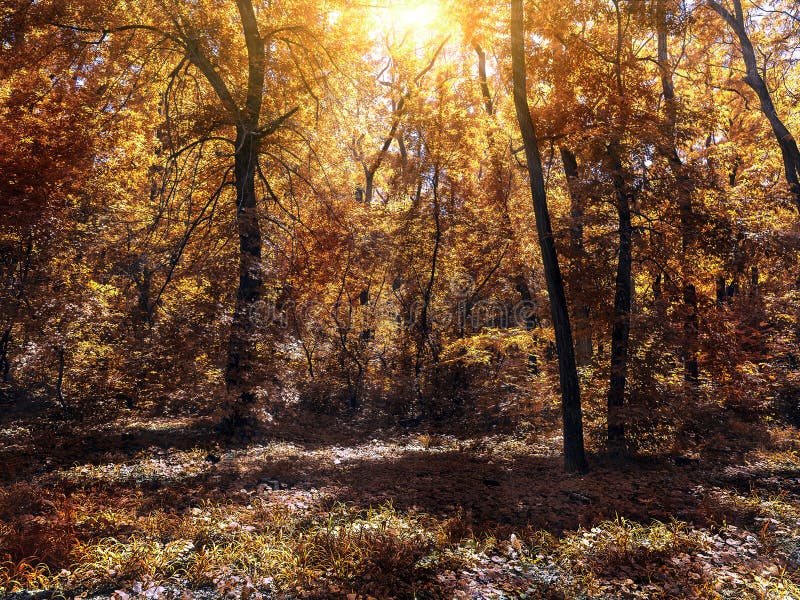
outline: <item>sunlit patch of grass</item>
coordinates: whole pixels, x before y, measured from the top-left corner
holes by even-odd
[[[428,433],[423,433],[416,436],[416,442],[424,449],[428,449],[432,447],[436,442],[436,437]]]
[[[748,474],[759,477],[773,477],[783,475],[792,475],[800,471],[800,442],[784,440],[778,440],[772,439],[769,447],[764,447],[753,450],[747,453],[744,464],[732,468],[743,475]]]
[[[124,540],[113,538],[106,538],[78,544],[73,551],[72,558],[76,561],[70,570],[72,582],[88,589],[100,589],[112,586],[130,584],[137,581],[152,580],[182,579],[192,568],[195,554],[195,547],[190,541],[180,539],[162,543],[146,537],[132,536]],[[201,583],[207,583],[211,578],[206,578]]]
[[[705,583],[697,588],[695,597],[705,600],[717,600],[731,598],[738,600],[797,600],[800,596],[800,587],[783,571],[774,576],[764,576],[756,574],[744,574],[732,575],[728,573],[722,573],[718,570],[713,570]]]
[[[58,474],[63,481],[87,484],[102,482],[113,483],[131,483],[138,484],[149,481],[168,482],[166,481],[178,482],[196,477],[210,470],[210,464],[204,460],[206,455],[204,450],[198,448],[188,451],[173,451],[169,453],[154,453],[150,451],[142,452],[136,460],[98,465],[77,465]]]
[[[746,527],[758,531],[764,530],[761,534],[774,533],[788,527],[794,528],[800,518],[800,509],[784,491],[765,493],[754,490],[743,494],[734,490],[715,488],[705,491],[703,501],[698,512],[711,528],[720,528],[730,524]]]
[[[439,559],[445,560],[443,555],[433,557],[436,552],[442,553],[450,547],[447,533],[438,521],[421,517],[402,515],[389,506],[357,512],[343,508],[332,511],[325,520],[319,521],[311,528],[301,553],[306,562],[306,567],[321,574],[324,578],[344,585],[348,583],[364,588],[373,593],[384,593],[388,591],[407,592],[426,570],[434,567]],[[419,562],[427,557],[426,568],[420,568]]]
[[[687,574],[670,559],[684,557],[707,547],[708,542],[704,535],[681,522],[663,523],[656,521],[649,525],[643,525],[621,518],[600,524],[588,531],[580,531],[566,538],[558,545],[557,554],[568,563],[573,570],[583,575],[586,585],[590,588],[595,581],[611,579],[629,580],[636,584],[648,583],[655,578],[663,578],[665,574],[674,580],[685,578]]]
[[[135,597],[138,588],[165,586],[171,590],[215,588],[219,595],[258,598],[258,592],[325,598],[359,594],[365,597],[441,597],[490,580],[531,590],[554,590],[568,597],[693,598],[800,598],[797,573],[782,569],[797,550],[790,543],[800,532],[800,509],[790,494],[753,490],[747,492],[704,486],[696,491],[707,500],[707,529],[698,529],[681,522],[640,524],[622,518],[557,538],[544,532],[498,524],[488,531],[457,511],[446,519],[396,509],[390,504],[368,509],[331,504],[323,492],[301,490],[263,491],[246,467],[260,468],[274,460],[359,460],[373,450],[381,456],[440,452],[451,445],[448,437],[412,437],[408,447],[387,444],[323,448],[304,454],[301,447],[282,442],[221,453],[220,465],[206,462],[206,450],[172,451],[147,450],[121,464],[78,467],[25,484],[19,483],[0,489],[0,591],[26,589],[100,592],[127,590]],[[775,464],[790,470],[795,451],[773,454],[760,479],[768,482]],[[520,455],[516,438],[505,444],[478,450],[499,457]],[[194,468],[216,471],[214,479],[185,480],[184,475]],[[173,481],[155,494],[142,481]],[[730,475],[739,484],[743,476],[738,470]],[[779,480],[764,488],[779,490]]]
[[[367,510],[340,505],[307,509],[285,503],[281,496],[254,497],[249,505],[205,503],[180,513],[157,510],[138,515],[136,503],[109,506],[106,499],[82,497],[74,510],[75,539],[68,551],[68,569],[60,570],[35,556],[10,558],[0,563],[0,586],[9,589],[111,590],[163,585],[173,589],[215,588],[258,597],[258,592],[307,593],[325,597],[352,594],[403,597],[446,595],[445,580],[454,582],[465,569],[478,569],[507,563],[537,586],[536,572],[549,576],[548,588],[568,594],[634,593],[647,598],[799,598],[797,585],[790,573],[774,569],[762,560],[753,571],[738,555],[764,546],[746,531],[730,528],[714,533],[677,522],[644,525],[619,518],[559,539],[540,531],[475,533],[459,514],[446,520],[398,511],[389,504]],[[442,572],[456,575],[441,578]]]
[[[11,440],[19,439],[24,436],[30,435],[31,431],[30,427],[26,427],[19,425],[9,425],[3,428],[0,428],[0,439],[5,438]]]
[[[776,599],[797,600],[800,596],[800,585],[789,577],[785,571],[782,571],[775,577],[766,578],[758,576],[754,576],[753,588],[751,593],[753,598],[758,600],[775,598]]]
[[[144,419],[129,418],[129,417],[114,422],[114,428],[132,431],[167,432],[181,430],[185,430],[194,425],[205,421],[201,419],[188,419],[185,417],[164,417]]]
[[[731,526],[721,528],[718,533],[693,528],[682,522],[641,524],[619,518],[602,524],[588,531],[580,531],[560,541],[550,556],[575,575],[575,589],[588,594],[616,593],[634,594],[638,597],[675,599],[682,598],[755,600],[800,598],[800,590],[796,576],[763,553],[768,549],[750,532]]]
[[[206,504],[177,515],[159,510],[138,516],[134,507],[103,507],[86,502],[73,518],[79,533],[63,557],[69,569],[53,572],[47,564],[33,556],[0,564],[0,582],[6,589],[70,589],[104,590],[130,587],[136,582],[146,581],[195,588],[218,585],[238,576],[252,582],[266,582],[280,590],[352,590],[379,595],[400,590],[407,596],[420,581],[429,584],[440,565],[458,562],[449,525],[426,516],[402,514],[389,505],[363,511],[340,505],[315,515],[258,497],[249,506]]]
[[[53,579],[52,573],[48,565],[38,562],[35,557],[27,557],[16,561],[9,559],[0,561],[0,592],[4,591],[13,591],[19,589],[41,589],[46,587]]]

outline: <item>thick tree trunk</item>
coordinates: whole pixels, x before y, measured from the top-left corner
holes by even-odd
[[[626,451],[625,430],[624,401],[627,375],[632,289],[632,242],[631,197],[625,185],[618,141],[609,146],[609,156],[616,197],[616,205],[618,217],[618,258],[615,287],[611,348],[610,386],[607,398],[608,420],[607,425],[608,447],[613,452],[617,453]]]
[[[374,179],[375,171],[370,169],[365,169],[365,186],[364,191],[363,200],[366,205],[371,205],[374,193]]]
[[[293,109],[266,125],[259,127],[265,82],[266,60],[264,40],[259,31],[257,16],[252,0],[236,0],[247,52],[247,83],[244,104],[240,106],[226,81],[194,38],[182,36],[188,59],[200,70],[213,89],[230,119],[236,123],[236,137],[234,158],[234,180],[236,192],[236,218],[240,249],[239,254],[239,280],[228,346],[225,378],[228,400],[228,413],[222,424],[222,430],[232,433],[240,431],[243,426],[253,422],[252,405],[256,398],[256,379],[254,371],[262,290],[261,257],[261,232],[258,219],[255,186],[255,177],[257,166],[257,139],[263,139],[278,129],[298,108]]]
[[[708,0],[708,5],[722,17],[739,40],[746,69],[746,75],[743,79],[758,95],[762,112],[768,120],[781,151],[783,160],[786,180],[791,191],[796,206],[800,211],[800,152],[796,140],[780,118],[778,114],[767,85],[760,72],[754,47],[747,31],[741,0],[733,0],[734,13],[729,12],[722,4],[713,0]]]
[[[582,415],[579,382],[575,360],[572,335],[566,299],[551,226],[540,154],[535,129],[527,99],[527,81],[525,60],[523,7],[522,0],[511,0],[511,51],[512,55],[514,104],[524,145],[537,230],[542,257],[556,341],[562,397],[563,440],[564,448],[564,465],[566,472],[585,471],[588,467],[584,450]]]
[[[236,192],[236,218],[240,249],[239,256],[239,281],[229,339],[225,379],[230,405],[227,423],[235,429],[250,423],[252,406],[255,400],[254,370],[256,359],[256,347],[260,318],[260,307],[262,291],[261,254],[262,239],[258,217],[255,187],[256,155],[255,138],[244,127],[238,126],[237,133],[234,176]]]
[[[697,357],[698,347],[697,336],[698,338],[697,294],[695,286],[692,283],[686,282],[683,288],[683,301],[686,312],[684,316],[684,337],[686,341],[684,351],[684,375],[685,381],[689,384],[696,384],[699,377],[699,370]]]

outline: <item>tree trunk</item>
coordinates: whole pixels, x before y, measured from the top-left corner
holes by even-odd
[[[374,191],[374,180],[375,170],[365,169],[365,185],[363,199],[364,203],[368,206],[371,205],[373,197]]]
[[[488,83],[488,79],[486,65],[486,54],[482,47],[477,42],[473,42],[473,46],[478,58],[478,72],[481,91],[484,102],[484,107],[488,116],[493,116],[494,112],[494,105]]]
[[[575,264],[578,277],[582,279],[586,268],[586,259],[583,241],[583,221],[584,209],[583,200],[576,186],[579,176],[577,160],[574,154],[568,148],[560,147],[560,153],[567,182],[567,186],[570,198],[570,237],[571,251]],[[577,364],[585,365],[590,362],[593,350],[591,329],[589,322],[590,310],[584,301],[579,303],[575,310],[575,327],[576,331],[575,350]]]
[[[236,220],[240,247],[239,260],[239,281],[233,318],[230,332],[225,379],[230,405],[226,423],[235,429],[252,422],[251,410],[255,399],[256,382],[254,372],[262,290],[261,257],[262,240],[258,217],[255,187],[256,147],[254,136],[243,127],[238,126],[237,133],[234,175],[236,194]]]
[[[608,418],[607,426],[608,446],[612,452],[618,453],[626,451],[624,402],[627,374],[632,288],[632,243],[631,196],[626,187],[623,174],[619,143],[614,140],[608,150],[616,197],[616,205],[618,217],[618,259],[616,276],[611,344],[611,361],[610,384],[607,400]]]
[[[434,244],[432,252],[428,281],[426,286],[422,291],[422,304],[421,313],[418,325],[419,331],[414,371],[415,377],[414,383],[416,395],[415,400],[424,411],[425,407],[422,401],[422,378],[423,356],[426,344],[429,347],[434,368],[438,368],[438,353],[435,342],[431,338],[432,333],[431,328],[430,306],[432,301],[433,289],[437,275],[438,258],[442,239],[441,208],[439,198],[439,167],[435,166],[431,185],[432,191],[432,203],[434,222]],[[412,416],[416,416],[412,407]]]
[[[722,17],[739,40],[746,69],[746,75],[743,79],[758,95],[762,112],[768,120],[781,151],[783,160],[786,180],[792,194],[796,207],[800,211],[800,152],[796,140],[778,115],[768,87],[759,70],[754,47],[747,31],[742,7],[741,0],[733,0],[734,13],[732,13],[719,3],[713,0],[708,0],[709,6]]]
[[[537,325],[537,318],[534,312],[534,306],[533,297],[527,282],[526,278],[523,274],[519,274],[515,279],[515,288],[520,294],[522,314],[526,331],[532,331]],[[540,374],[538,358],[535,352],[528,354],[528,364],[531,374],[536,375]]]
[[[689,384],[695,384],[699,376],[697,356],[698,350],[698,305],[691,257],[687,256],[694,244],[694,218],[692,200],[692,182],[678,153],[676,128],[677,124],[677,108],[672,71],[669,64],[667,18],[665,0],[659,0],[656,6],[656,26],[658,53],[658,63],[666,111],[665,133],[670,143],[661,150],[666,157],[675,178],[676,189],[681,231],[681,270],[683,290],[683,324],[684,336],[682,352],[684,367],[684,379]]]
[[[0,381],[3,383],[8,383],[9,381],[10,362],[8,356],[8,348],[11,341],[12,331],[12,327],[9,325],[5,330],[0,338]]]
[[[65,355],[63,347],[59,347],[56,352],[58,360],[58,370],[56,388],[56,396],[58,401],[61,406],[64,413],[69,413],[69,407],[63,394],[63,385],[65,366]]]
[[[535,129],[527,99],[527,81],[525,59],[523,6],[521,0],[511,0],[511,51],[512,55],[514,104],[524,146],[538,237],[541,251],[557,347],[562,399],[564,465],[566,472],[585,471],[588,467],[584,450],[582,415],[579,382],[576,366],[568,309],[550,221],[540,154]]]
[[[689,384],[697,384],[699,376],[699,370],[697,357],[698,347],[697,337],[698,337],[697,295],[695,286],[689,282],[685,282],[683,290],[683,301],[686,312],[684,316],[684,337],[686,341],[684,351],[684,375],[685,381]]]

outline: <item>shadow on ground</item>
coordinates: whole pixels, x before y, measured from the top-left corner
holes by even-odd
[[[183,419],[123,422],[101,430],[85,431],[65,423],[60,430],[22,435],[15,442],[0,449],[0,478],[10,483],[38,475],[69,494],[83,487],[115,497],[142,491],[141,511],[161,509],[185,510],[205,500],[248,504],[256,494],[278,495],[319,490],[327,503],[339,502],[365,508],[389,502],[399,510],[422,512],[446,518],[457,515],[476,532],[525,527],[544,529],[557,534],[618,516],[640,521],[682,519],[702,525],[743,519],[736,509],[708,495],[709,483],[742,491],[758,486],[800,496],[800,472],[773,482],[769,470],[754,479],[753,470],[739,470],[744,450],[711,453],[697,463],[678,464],[669,456],[617,460],[598,455],[591,457],[592,470],[584,475],[563,474],[561,458],[554,454],[525,452],[527,442],[536,443],[536,434],[529,434],[530,440],[518,439],[518,450],[499,454],[466,444],[425,448],[406,442],[397,430],[376,431],[345,426],[338,422],[315,417],[315,428],[309,429],[301,421],[292,426],[276,425],[262,433],[263,438],[223,446],[211,436],[211,419]],[[149,477],[139,480],[66,482],[48,475],[76,464],[132,463],[153,456],[194,449],[210,453],[200,472],[183,477]],[[273,451],[277,447],[288,447],[292,452]]]

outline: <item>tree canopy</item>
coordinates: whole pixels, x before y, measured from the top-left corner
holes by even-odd
[[[109,414],[121,409],[215,413],[224,432],[239,434],[295,405],[338,414],[379,414],[402,422],[526,419],[549,408],[563,391],[565,448],[583,455],[583,416],[592,442],[622,453],[697,433],[699,414],[714,409],[797,411],[780,403],[796,394],[798,203],[797,99],[800,13],[794,1],[749,2],[603,1],[485,3],[436,1],[387,3],[279,1],[109,3],[95,0],[15,0],[2,7],[0,79],[0,246],[2,253],[0,372],[5,397],[51,398],[68,414]],[[583,459],[567,460],[567,468],[584,469]]]

